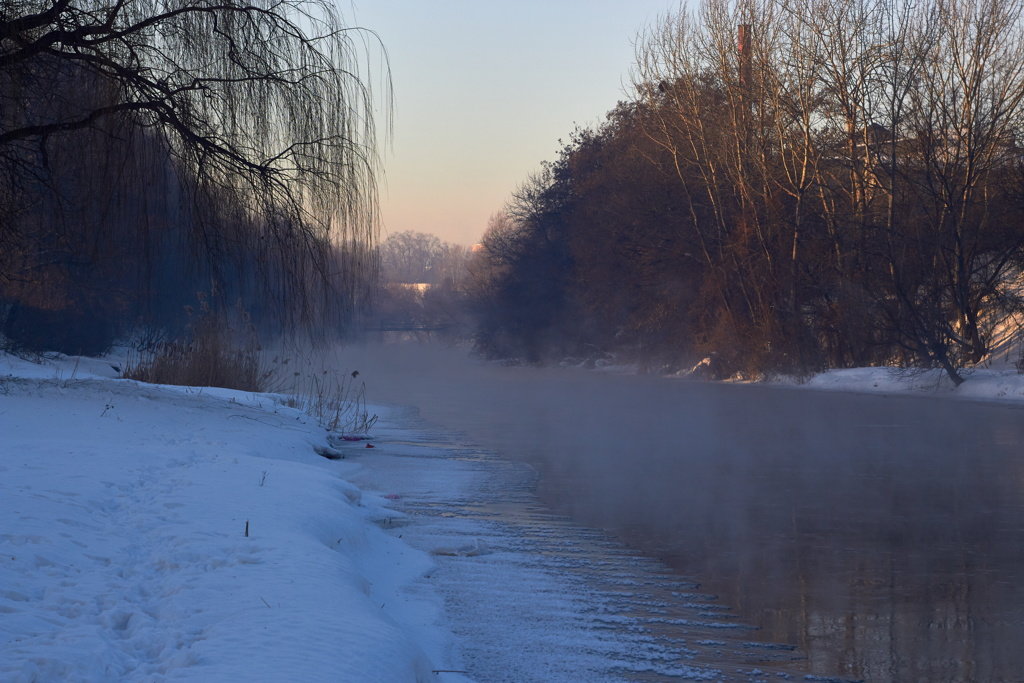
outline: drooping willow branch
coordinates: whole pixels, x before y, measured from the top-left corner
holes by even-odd
[[[360,52],[371,32],[344,26],[333,5],[322,0],[2,0],[0,15],[0,153],[77,130],[133,125],[163,140],[176,164],[199,186],[216,187],[216,195],[246,208],[253,220],[262,220],[280,240],[312,239],[368,245],[375,239],[376,134],[373,117],[374,100],[368,79],[360,72]],[[63,97],[52,85],[69,81],[69,77],[101,88],[108,94],[101,98]]]

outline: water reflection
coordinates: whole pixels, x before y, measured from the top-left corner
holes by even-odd
[[[885,681],[991,681],[1024,679],[1024,599],[1020,587],[1024,564],[1024,409],[936,399],[849,395],[776,388],[713,385],[593,373],[479,366],[451,354],[404,349],[380,362],[374,353],[358,360],[375,396],[418,404],[426,418],[469,433],[482,444],[530,461],[542,472],[539,494],[551,505],[586,524],[612,530],[699,580],[761,629],[759,639],[796,644],[808,655],[808,672]]]

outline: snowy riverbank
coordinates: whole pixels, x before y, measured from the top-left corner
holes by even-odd
[[[192,390],[115,380],[116,371],[101,360],[65,359],[39,365],[0,355],[0,667],[3,681],[195,680],[328,681],[436,680],[433,670],[444,668],[446,636],[439,599],[418,585],[434,562],[379,527],[395,515],[383,497],[365,494],[347,481],[370,451],[361,443],[350,444],[345,461],[327,461],[313,451],[326,443],[326,432],[302,414],[265,396],[213,389]]]
[[[804,387],[810,389],[866,393],[893,393],[985,401],[1024,401],[1024,375],[1013,369],[980,368],[963,370],[965,381],[957,387],[943,370],[905,370],[890,368],[871,367],[828,371],[813,376],[803,383],[788,379],[769,381],[773,384]]]
[[[1011,352],[1003,351],[984,364],[971,368],[962,368],[960,372],[965,381],[957,387],[943,369],[922,369],[887,367],[865,367],[829,370],[806,377],[775,375],[757,379],[746,379],[739,375],[726,380],[708,380],[704,371],[711,359],[705,359],[688,371],[665,375],[669,379],[688,381],[720,381],[737,384],[761,384],[843,392],[932,396],[983,401],[1024,401],[1024,374],[1016,368],[1014,359],[1020,357],[1016,345]],[[598,371],[614,374],[647,374],[635,365],[608,364],[596,367]],[[562,363],[563,367],[584,369],[586,365],[574,360]]]

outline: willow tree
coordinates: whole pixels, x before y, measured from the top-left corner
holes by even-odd
[[[163,155],[164,173],[174,179],[149,186],[166,211],[187,216],[199,257],[216,264],[224,245],[242,245],[265,272],[273,272],[266,285],[280,300],[301,298],[305,315],[318,307],[311,292],[329,293],[324,284],[339,271],[351,282],[352,271],[372,267],[367,254],[376,237],[376,140],[373,112],[375,102],[364,58],[375,37],[370,31],[346,26],[331,2],[317,0],[0,0],[0,168],[4,173],[3,211],[7,220],[0,221],[0,246],[6,247],[26,237],[14,217],[27,178],[43,175],[53,152],[74,147],[83,136],[102,135],[147,157]],[[0,285],[12,278],[9,265],[0,260]],[[167,195],[173,195],[179,206],[168,208]]]

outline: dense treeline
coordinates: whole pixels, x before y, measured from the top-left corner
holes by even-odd
[[[367,319],[367,329],[438,336],[449,339],[461,339],[468,335],[472,326],[467,314],[467,262],[470,250],[462,246],[444,241],[433,235],[412,231],[405,231],[390,235],[380,246],[380,286],[374,298],[373,311]]]
[[[444,241],[433,235],[414,231],[405,231],[391,235],[381,243],[379,250],[382,281],[386,284],[425,284],[452,289],[460,288],[464,278],[468,250],[462,246]]]
[[[477,296],[481,307],[479,345],[489,353],[529,359],[616,350],[664,367],[680,367],[710,355],[715,373],[807,372],[822,368],[888,363],[942,367],[959,383],[960,368],[985,358],[997,332],[1020,307],[1018,280],[1024,252],[1024,23],[1021,0],[945,0],[928,2],[857,0],[771,0],[735,4],[722,0],[705,0],[693,15],[681,11],[664,19],[638,40],[634,101],[619,104],[597,130],[578,131],[554,163],[524,185],[485,234],[486,264]]]
[[[131,334],[163,339],[179,336],[200,316],[215,317],[223,323],[246,321],[275,333],[301,330],[333,334],[345,329],[371,296],[376,265],[375,150],[369,86],[360,76],[357,57],[361,50],[331,4],[312,0],[216,4],[154,0],[3,0],[0,16],[0,341],[14,348],[94,353]]]

